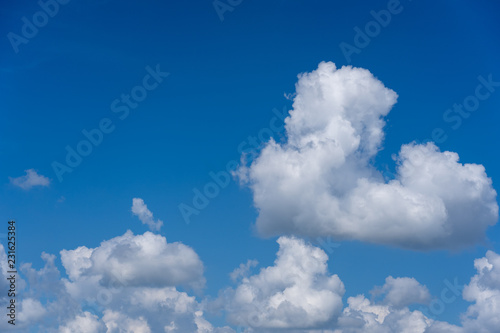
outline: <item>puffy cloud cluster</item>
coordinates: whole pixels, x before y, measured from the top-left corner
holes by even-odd
[[[373,295],[384,295],[383,304],[389,304],[395,307],[403,307],[411,304],[426,303],[431,299],[428,289],[413,278],[394,278],[391,276],[387,277],[384,285],[380,288],[375,288],[372,292]]]
[[[168,243],[164,237],[147,232],[142,235],[135,235],[128,231],[123,235],[105,241],[95,248],[79,247],[73,250],[63,250],[60,254],[67,278],[62,277],[55,263],[56,255],[42,254],[45,266],[38,270],[33,268],[31,264],[23,264],[20,270],[25,280],[18,280],[18,319],[14,332],[28,332],[34,328],[44,332],[120,333],[125,332],[169,332],[176,333],[185,332],[222,333],[235,332],[229,328],[214,328],[203,316],[203,305],[186,292],[177,290],[179,286],[197,289],[204,287],[203,264],[193,249],[181,243]],[[4,285],[7,268],[4,264],[8,260],[1,260],[0,284]],[[0,331],[7,332],[13,328],[4,321],[0,321]],[[2,296],[0,306],[4,307],[9,300]],[[5,252],[2,246],[0,252],[0,259],[6,259]]]
[[[406,277],[387,277],[383,286],[374,288],[370,293],[374,296],[370,299],[363,295],[348,297],[346,306],[340,311],[342,306],[341,298],[344,293],[343,284],[337,276],[329,274],[324,266],[328,258],[322,250],[295,238],[281,237],[278,241],[280,248],[274,265],[261,269],[259,273],[242,277],[236,288],[230,288],[223,293],[222,297],[226,306],[229,321],[245,327],[244,332],[253,333],[290,332],[299,333],[485,333],[500,333],[500,255],[489,251],[484,258],[475,260],[475,266],[478,272],[464,289],[463,294],[464,299],[473,303],[462,317],[462,325],[458,326],[427,317],[422,311],[409,309],[412,305],[421,304],[430,305],[433,298],[428,289],[414,278]]]
[[[280,248],[273,266],[262,269],[258,274],[248,277],[243,277],[237,288],[226,290],[225,295],[226,308],[229,321],[235,324],[266,329],[303,328],[316,327],[333,322],[342,310],[342,297],[344,293],[344,286],[337,275],[329,275],[327,269],[327,263],[328,257],[324,251],[318,248],[307,244],[302,240],[291,237],[280,237],[278,241]]]
[[[239,178],[252,188],[254,203],[259,213],[256,223],[257,230],[264,236],[287,234],[311,236],[332,236],[338,239],[351,239],[415,249],[454,248],[468,246],[482,240],[487,227],[496,223],[499,214],[495,191],[482,165],[460,163],[456,152],[442,152],[432,143],[403,145],[397,157],[397,173],[393,180],[386,181],[373,165],[373,160],[382,145],[384,118],[396,102],[397,94],[386,87],[367,70],[348,66],[337,69],[334,64],[322,62],[317,70],[299,76],[292,110],[285,120],[287,143],[278,143],[271,139],[249,166],[243,165],[238,171]]]
[[[11,184],[24,190],[29,190],[37,186],[48,187],[50,183],[50,179],[42,175],[38,174],[36,170],[32,169],[27,169],[29,170],[25,170],[26,175],[14,178],[9,177]]]
[[[202,288],[205,282],[203,276],[203,264],[193,249],[179,242],[167,243],[165,237],[148,232],[141,235],[134,235],[130,230],[123,235],[103,242],[99,247],[92,249],[83,246],[73,250],[61,250],[61,259],[70,279],[66,284],[69,291],[75,290],[84,292],[88,297],[90,291],[83,288],[86,284],[92,289],[94,285],[110,286],[114,284],[120,284],[130,286],[151,286],[158,287],[173,286],[182,284],[197,288]]]
[[[387,277],[384,285],[373,289],[371,300],[362,294],[348,298],[346,306],[342,304],[344,285],[338,276],[328,272],[327,265],[328,257],[324,251],[297,238],[284,236],[278,239],[279,249],[274,264],[253,274],[251,269],[258,264],[251,260],[234,270],[235,287],[224,289],[216,303],[223,304],[229,322],[239,328],[215,327],[203,316],[207,301],[198,302],[195,297],[177,289],[168,278],[156,284],[138,283],[126,278],[135,276],[126,265],[113,268],[131,273],[121,275],[125,280],[113,281],[106,278],[111,268],[98,265],[93,257],[97,250],[107,252],[110,263],[117,254],[106,247],[118,247],[128,243],[146,244],[143,238],[147,234],[134,236],[129,233],[102,243],[95,249],[80,248],[70,251],[61,251],[64,255],[63,265],[69,278],[62,278],[55,264],[56,255],[42,254],[45,266],[38,270],[25,263],[21,268],[23,279],[18,280],[19,295],[18,316],[15,332],[30,332],[34,327],[43,332],[76,333],[168,332],[177,333],[233,333],[237,332],[258,333],[284,332],[301,333],[498,333],[500,325],[500,255],[488,250],[485,257],[475,260],[476,273],[463,291],[463,298],[472,303],[462,317],[462,325],[458,326],[429,318],[422,311],[409,309],[414,304],[428,304],[432,297],[426,287],[411,277]],[[0,321],[0,331],[7,332],[14,331],[5,321]],[[0,278],[5,280],[7,267],[1,262]],[[0,306],[5,307],[9,299],[1,295]],[[6,258],[4,249],[0,244],[0,259]],[[186,278],[187,285],[200,276],[196,275],[192,278]],[[97,294],[89,287],[96,288]]]
[[[488,250],[485,257],[475,260],[475,266],[477,273],[471,280],[469,284],[464,289],[463,293],[464,299],[475,303],[468,308],[465,315],[463,324],[467,332],[487,333],[494,332],[500,332],[500,255]]]
[[[168,243],[165,237],[148,232],[135,236],[131,231],[103,242],[95,249],[84,246],[59,252],[65,275],[57,268],[55,255],[43,253],[44,267],[37,270],[30,263],[20,266],[22,277],[17,279],[18,299],[18,321],[14,330],[5,320],[0,321],[1,332],[120,333],[124,332],[147,333],[236,333],[232,327],[215,327],[203,316],[206,309],[223,308],[229,323],[238,327],[237,333],[285,333],[500,333],[500,255],[490,251],[474,262],[477,272],[463,291],[463,298],[472,303],[462,317],[460,327],[432,319],[412,305],[430,305],[433,298],[427,287],[410,277],[387,277],[384,285],[372,289],[370,299],[362,294],[348,298],[345,307],[342,300],[345,291],[342,279],[328,271],[328,255],[323,251],[296,236],[332,236],[339,239],[352,239],[416,249],[455,248],[482,240],[487,227],[496,223],[498,212],[495,193],[482,165],[460,163],[457,153],[442,152],[432,143],[403,145],[397,157],[397,175],[387,182],[371,164],[383,141],[384,118],[396,101],[396,93],[388,89],[367,70],[345,67],[337,70],[333,63],[321,63],[316,71],[300,76],[293,109],[286,121],[287,143],[278,143],[271,139],[251,165],[240,167],[238,175],[251,187],[259,214],[256,227],[263,235],[288,234],[277,239],[279,247],[274,264],[254,272],[259,262],[250,260],[236,268],[229,276],[236,285],[222,290],[217,301],[199,300],[187,292],[200,290],[205,286],[204,266],[197,253],[190,247],[179,242]],[[132,212],[152,230],[159,230],[164,222],[155,219],[141,198],[133,198]],[[12,180],[13,184],[26,189],[49,185],[43,177],[28,169],[27,176]],[[0,289],[7,290],[7,258],[4,248],[0,244]],[[0,307],[4,308],[9,301],[4,293],[0,298]]]
[[[160,220],[154,221],[153,213],[148,209],[146,204],[145,204],[143,199],[139,198],[133,198],[133,202],[131,210],[133,214],[137,216],[141,221],[142,223],[147,225],[152,231],[159,231],[163,225],[163,221]]]

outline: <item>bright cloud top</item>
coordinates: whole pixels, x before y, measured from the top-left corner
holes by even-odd
[[[416,304],[420,303],[424,304],[430,301],[431,296],[427,287],[421,285],[416,279],[404,277],[405,278],[394,278],[391,276],[387,277],[384,285],[379,288],[375,288],[371,293],[376,296],[384,295],[383,304],[389,304],[395,307],[404,307],[412,304]]]
[[[15,178],[9,177],[10,181],[13,185],[21,188],[24,190],[29,190],[36,186],[48,187],[50,183],[50,179],[42,175],[40,175],[33,169],[25,170],[26,175]]]
[[[397,157],[397,176],[387,183],[371,163],[381,147],[384,135],[384,118],[396,102],[397,94],[386,87],[367,70],[348,66],[337,69],[333,63],[322,62],[315,71],[300,75],[290,116],[285,119],[288,142],[280,144],[271,139],[262,150],[259,156],[248,166],[242,166],[238,172],[240,179],[252,188],[254,203],[259,212],[256,224],[258,232],[265,236],[284,234],[311,236],[332,236],[338,239],[352,239],[416,249],[454,248],[468,246],[484,239],[485,229],[498,221],[498,208],[495,191],[482,165],[460,163],[458,154],[446,151],[442,152],[432,143],[403,145]]]
[[[109,332],[233,333],[237,332],[256,333],[286,332],[301,333],[321,332],[326,333],[388,333],[392,332],[415,333],[497,333],[499,325],[498,309],[500,305],[500,255],[489,250],[483,258],[475,260],[476,273],[463,290],[463,298],[472,303],[461,317],[461,325],[457,326],[428,317],[422,309],[412,310],[408,307],[415,304],[430,305],[431,296],[427,288],[411,277],[388,277],[383,286],[374,288],[370,293],[379,297],[366,298],[363,294],[347,298],[347,305],[343,307],[344,284],[337,275],[330,274],[327,269],[328,256],[320,249],[294,237],[281,237],[278,241],[280,247],[274,265],[263,268],[253,276],[250,271],[257,263],[250,261],[236,269],[237,287],[224,290],[216,303],[225,305],[228,320],[239,327],[237,331],[228,327],[215,327],[204,318],[203,310],[207,301],[200,302],[185,292],[178,291],[172,279],[167,279],[160,284],[126,278],[138,275],[126,264],[115,266],[115,258],[125,259],[113,250],[120,248],[125,249],[133,243],[140,244],[137,252],[149,251],[163,257],[161,237],[148,232],[143,235],[125,235],[103,242],[100,247],[93,249],[82,247],[68,251],[61,251],[61,258],[69,280],[61,277],[55,263],[56,255],[41,254],[46,266],[37,271],[29,263],[21,266],[22,279],[17,280],[20,293],[19,320],[14,331],[5,321],[0,321],[0,331],[28,333],[35,327],[44,332],[100,333]],[[101,251],[109,254],[110,267],[94,262],[105,258],[95,253]],[[8,269],[3,263],[0,267],[0,284],[5,284]],[[185,275],[184,279],[176,279],[178,284],[188,283],[194,278]],[[0,295],[0,306],[5,307],[10,299]],[[0,259],[6,259],[5,248],[0,243]],[[179,266],[185,257],[181,250],[176,261]],[[118,278],[109,281],[110,269]],[[165,276],[171,272],[166,268]]]
[[[61,278],[60,273],[55,264],[56,255],[41,254],[46,266],[39,270],[32,268],[31,264],[23,264],[20,270],[25,280],[18,279],[19,299],[19,317],[14,329],[4,321],[0,321],[0,331],[28,333],[37,327],[40,332],[80,333],[159,332],[183,333],[188,332],[218,333],[235,332],[231,329],[214,327],[203,318],[202,305],[196,301],[195,297],[177,290],[178,286],[185,285],[199,288],[204,285],[203,266],[196,253],[189,247],[180,243],[167,243],[164,237],[147,232],[142,235],[127,234],[103,242],[99,247],[93,249],[82,246],[74,250],[61,250],[61,260],[69,279]],[[0,266],[0,286],[5,284],[8,269],[4,260]],[[0,297],[0,306],[5,307],[9,300],[5,295]],[[5,249],[0,243],[0,259],[6,259]]]
[[[273,266],[262,269],[258,274],[242,278],[241,282],[235,290],[227,289],[225,302],[229,320],[236,324],[266,329],[303,328],[316,327],[330,323],[340,314],[342,307],[342,297],[345,291],[344,286],[337,275],[329,275],[327,269],[327,263],[328,257],[324,251],[318,248],[307,244],[302,240],[296,238],[280,237],[278,241],[280,248]],[[247,265],[243,266],[246,270],[255,263],[250,261]]]
[[[86,297],[97,291],[99,285],[109,286],[116,284],[131,286],[147,286],[164,287],[182,284],[197,288],[202,288],[205,282],[203,275],[203,264],[193,249],[181,243],[167,243],[165,237],[148,232],[141,235],[134,235],[131,231],[127,231],[124,235],[102,242],[98,248],[89,248],[82,246],[74,250],[61,250],[61,260],[70,278],[66,283],[67,288],[70,292],[74,289],[74,296],[79,296],[79,292],[85,292]],[[86,290],[85,286],[96,286],[94,290]]]
[[[158,219],[155,223],[152,212],[148,209],[146,204],[145,204],[143,199],[139,198],[133,198],[133,202],[131,210],[134,215],[135,215],[140,219],[142,223],[147,225],[152,231],[159,231],[164,222]]]

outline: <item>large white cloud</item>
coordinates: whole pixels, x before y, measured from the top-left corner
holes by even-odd
[[[281,332],[302,333],[500,333],[500,255],[488,250],[486,257],[475,260],[477,272],[463,291],[464,299],[473,303],[461,317],[462,325],[458,326],[428,317],[420,310],[411,310],[410,306],[418,304],[430,305],[431,296],[428,289],[413,278],[405,277],[388,277],[383,286],[374,288],[370,293],[375,296],[369,299],[363,294],[347,298],[347,304],[340,314],[337,310],[328,312],[331,320],[325,320],[313,305],[322,305],[323,311],[329,308],[324,305],[330,291],[340,296],[344,293],[342,282],[335,276],[330,276],[322,269],[317,269],[328,259],[321,250],[294,238],[280,237],[280,249],[274,266],[264,268],[257,274],[243,277],[236,289],[225,290],[224,297],[229,320],[244,327],[244,333],[276,333]],[[337,287],[324,289],[324,279],[335,278]],[[288,288],[295,288],[297,298],[286,299]],[[319,289],[323,298],[309,302]],[[290,302],[281,311],[277,311],[283,302]],[[280,302],[273,302],[277,298]],[[300,298],[303,302],[296,302]]]
[[[328,257],[322,250],[296,238],[282,236],[278,241],[280,248],[273,266],[263,268],[256,274],[250,274],[249,269],[255,263],[250,261],[236,270],[241,279],[236,287],[225,290],[218,302],[223,301],[229,322],[244,326],[243,331],[250,333],[276,333],[280,332],[301,333],[467,333],[480,332],[479,330],[468,330],[462,327],[429,318],[419,310],[410,310],[409,306],[420,304],[429,305],[432,297],[428,289],[414,278],[406,277],[387,277],[383,286],[374,288],[370,293],[374,296],[371,300],[362,295],[347,298],[347,305],[341,310],[344,285],[336,275],[329,274],[326,267]],[[497,308],[490,312],[500,314]],[[494,333],[494,329],[481,332]]]
[[[282,237],[277,240],[280,246],[274,265],[263,269],[257,274],[248,277],[244,276],[236,289],[226,290],[224,300],[229,320],[235,324],[248,326],[259,329],[308,328],[321,326],[333,322],[340,313],[342,306],[342,297],[344,293],[344,286],[337,275],[330,275],[327,270],[327,263],[328,257],[324,251],[318,248],[307,244],[302,240],[291,237]]]
[[[129,231],[123,235],[103,242],[96,248],[79,247],[73,250],[61,250],[61,259],[68,278],[62,278],[56,264],[57,256],[44,253],[41,255],[46,264],[40,269],[34,269],[30,263],[21,265],[20,271],[25,279],[17,279],[18,320],[14,329],[4,320],[0,322],[0,331],[24,333],[31,332],[35,329],[40,332],[83,332],[87,333],[160,332],[183,333],[187,332],[208,333],[235,333],[230,327],[216,328],[203,317],[204,305],[186,292],[177,288],[202,288],[205,282],[203,275],[203,264],[193,249],[181,243],[167,243],[165,237],[147,232],[142,235],[135,235]],[[6,256],[4,248],[0,245],[0,286],[6,287]],[[10,299],[0,294],[0,306],[4,309]]]
[[[282,237],[278,240],[280,247],[274,265],[262,269],[257,273],[251,274],[256,261],[250,261],[235,270],[236,287],[224,290],[218,302],[222,301],[229,321],[240,326],[236,332],[259,333],[402,333],[500,333],[500,255],[488,250],[485,257],[475,260],[476,273],[463,291],[463,298],[472,303],[462,317],[462,324],[458,326],[429,318],[420,311],[408,308],[415,304],[426,303],[431,299],[428,289],[413,278],[405,277],[388,277],[383,286],[374,288],[370,293],[375,296],[369,299],[363,294],[348,298],[346,306],[342,309],[343,283],[337,276],[329,273],[326,265],[328,258],[324,251],[294,237]],[[86,295],[88,285],[75,283],[88,277],[87,272],[93,266],[81,261],[74,265],[67,265],[67,273],[74,284],[69,289],[68,280],[62,279],[55,264],[56,256],[43,253],[44,267],[38,270],[26,263],[19,268],[25,280],[19,279],[19,320],[14,330],[4,321],[0,321],[0,331],[28,333],[35,329],[41,332],[71,332],[100,333],[109,332],[236,333],[231,327],[214,327],[204,316],[206,301],[198,302],[195,297],[172,286],[103,283],[94,286],[105,294],[111,295],[111,299],[96,299],[91,303],[92,293]],[[98,264],[93,272],[102,277],[107,273]],[[75,257],[93,257],[80,249]],[[5,279],[7,268],[1,264],[0,277]],[[0,306],[5,307],[8,301],[6,297],[0,297]],[[6,258],[4,249],[0,244],[0,258]],[[75,288],[82,288],[81,292],[75,292]]]
[[[264,236],[287,234],[311,236],[332,236],[338,239],[352,239],[416,249],[450,248],[465,247],[482,240],[487,227],[496,223],[498,216],[496,193],[482,165],[460,163],[456,152],[442,152],[432,143],[403,145],[397,157],[397,175],[387,183],[372,164],[383,140],[384,117],[396,102],[397,96],[395,92],[387,88],[366,69],[348,67],[336,68],[334,64],[322,62],[316,71],[299,76],[293,108],[286,120],[287,143],[278,143],[271,139],[262,150],[260,154],[249,166],[243,165],[238,171],[239,178],[252,188],[254,203],[259,213],[256,223],[257,230]]]

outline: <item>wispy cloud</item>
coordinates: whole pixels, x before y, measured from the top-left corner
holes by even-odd
[[[42,175],[40,175],[33,169],[25,170],[26,175],[15,178],[9,177],[11,184],[12,184],[25,190],[29,190],[36,186],[41,186],[48,187],[50,183],[50,179]]]
[[[145,204],[143,199],[139,198],[133,198],[132,213],[140,219],[142,223],[147,225],[153,231],[159,231],[164,222],[158,219],[155,223],[152,212],[148,209],[146,204]]]

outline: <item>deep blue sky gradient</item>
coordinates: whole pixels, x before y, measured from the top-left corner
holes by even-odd
[[[391,157],[403,143],[428,141],[434,128],[442,128],[449,138],[437,146],[459,153],[462,162],[483,163],[498,192],[500,179],[499,135],[500,88],[455,130],[442,118],[445,111],[474,93],[480,75],[500,81],[498,1],[400,1],[403,8],[349,63],[338,46],[342,42],[354,44],[355,26],[362,28],[373,19],[369,12],[387,8],[387,1],[244,1],[220,20],[211,1],[71,1],[15,54],[6,34],[12,32],[20,35],[23,15],[29,18],[40,9],[36,2],[24,0],[2,5],[0,16],[0,160],[0,221],[17,218],[21,260],[41,268],[40,252],[56,253],[83,245],[94,247],[104,240],[123,234],[128,229],[140,234],[147,230],[130,211],[132,197],[142,197],[152,212],[166,223],[161,233],[170,241],[181,241],[197,250],[206,267],[207,287],[205,293],[214,297],[229,281],[228,274],[241,263],[254,258],[264,266],[273,262],[277,246],[273,239],[260,239],[251,229],[257,215],[250,192],[233,182],[187,225],[178,210],[179,203],[190,203],[194,188],[201,188],[210,180],[209,173],[224,170],[227,161],[239,159],[238,145],[269,125],[274,109],[291,108],[291,102],[283,95],[293,93],[298,73],[314,70],[320,61],[334,61],[338,67],[349,65],[366,68],[400,96],[398,102],[387,117],[385,146],[375,163],[389,175],[395,169]],[[439,294],[445,278],[466,283],[474,273],[473,259],[484,255],[486,248],[500,251],[498,225],[489,230],[490,243],[457,253],[439,252],[422,253],[344,241],[330,256],[330,269],[346,283],[346,297],[366,292],[376,285],[382,285],[386,276],[412,276],[428,287],[433,295]],[[102,118],[110,118],[116,127],[73,172],[59,182],[50,164],[54,161],[64,162],[66,145],[74,146],[84,138],[81,131],[96,128]],[[110,103],[142,82],[147,65],[171,73],[124,121],[111,111]],[[31,167],[52,179],[50,187],[24,191],[9,184],[9,177],[19,177]],[[458,315],[468,304],[460,300],[448,306],[439,319],[459,323]]]

